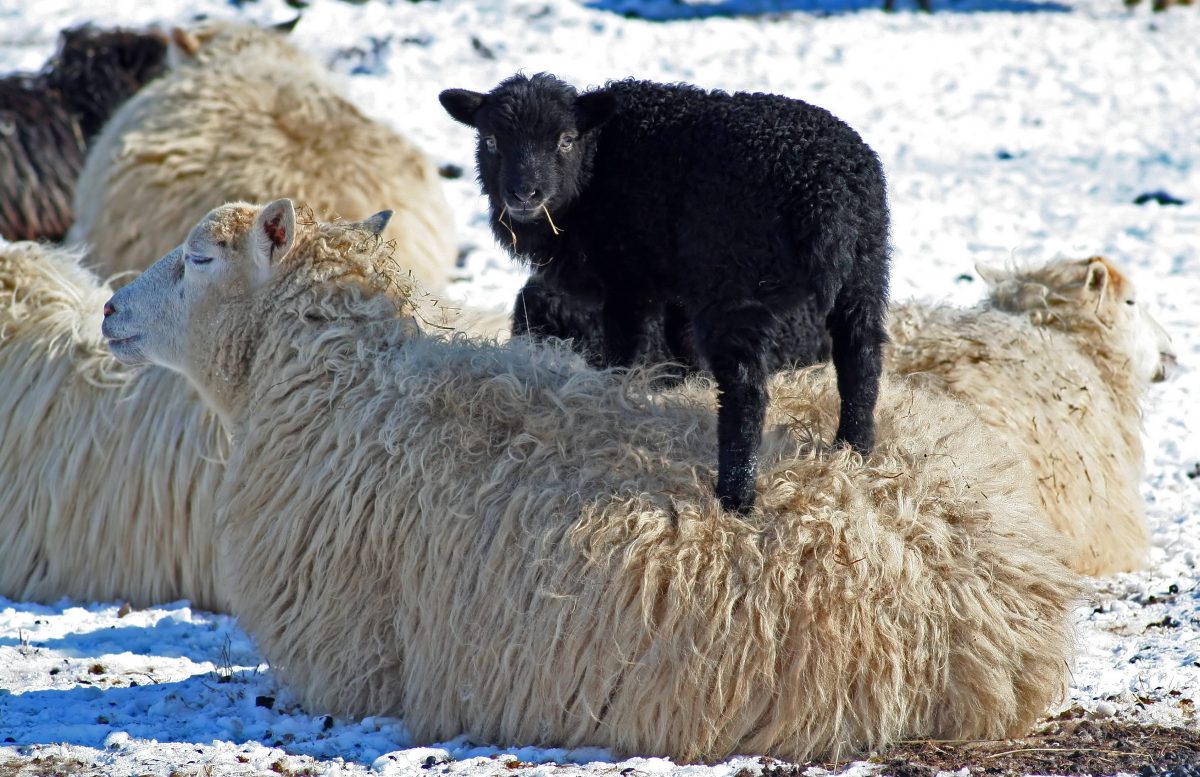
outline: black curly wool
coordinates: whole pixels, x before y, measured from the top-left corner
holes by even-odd
[[[567,295],[545,282],[536,271],[517,294],[512,313],[512,333],[516,336],[526,335],[538,339],[557,338],[569,341],[597,369],[610,366],[605,360],[601,323],[601,305]],[[772,335],[764,353],[766,371],[773,373],[783,369],[806,366],[828,360],[831,354],[831,341],[823,322],[816,316],[809,305],[780,317],[772,322]],[[692,344],[686,344],[676,353],[664,336],[664,317],[660,315],[647,318],[637,354],[638,361],[650,364],[675,363],[681,367],[676,377],[680,379],[703,369]]]
[[[745,511],[753,504],[756,458],[766,406],[766,377],[783,361],[814,361],[827,329],[842,402],[838,439],[866,452],[874,444],[874,410],[880,375],[889,268],[889,220],[883,172],[877,157],[852,129],[825,110],[797,100],[763,94],[708,92],[695,87],[626,80],[581,94],[552,75],[512,76],[486,95],[452,88],[439,97],[452,117],[479,130],[478,171],[496,237],[513,255],[534,266],[537,285],[517,301],[529,311],[523,326],[536,335],[573,327],[579,341],[602,350],[601,364],[629,366],[649,344],[686,365],[704,365],[720,388],[718,493],[727,508]],[[801,358],[777,359],[778,352],[799,354]]]
[[[63,31],[58,51],[38,75],[13,75],[0,79],[0,236],[10,240],[61,239],[74,220],[71,205],[75,184],[82,169],[88,143],[117,108],[146,83],[165,71],[167,43],[162,34],[83,27]]]

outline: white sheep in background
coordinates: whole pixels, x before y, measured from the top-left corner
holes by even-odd
[[[688,390],[651,396],[652,371],[592,372],[561,346],[426,337],[409,315],[408,288],[396,283],[388,248],[371,238],[383,219],[349,227],[298,222],[289,200],[266,205],[228,204],[207,215],[179,247],[114,296],[105,308],[104,332],[118,359],[162,364],[187,374],[230,427],[235,442],[217,500],[223,578],[229,579],[232,609],[284,681],[312,712],[401,715],[417,740],[437,741],[465,732],[488,741],[570,747],[588,745],[688,761],[751,751],[792,759],[844,757],[906,737],[989,738],[1020,733],[1065,689],[1071,652],[1070,606],[1082,592],[1035,513],[1027,473],[958,402],[889,379],[882,384],[876,450],[866,459],[829,443],[838,422],[838,394],[828,368],[786,373],[774,382],[760,468],[759,507],[746,516],[727,514],[712,494],[715,416]]]
[[[365,114],[341,96],[325,71],[290,43],[281,32],[225,23],[191,33],[175,32],[181,64],[121,107],[96,138],[77,185],[74,201],[76,221],[67,238],[90,246],[89,260],[102,274],[143,269],[180,243],[191,227],[214,206],[237,199],[269,199],[286,195],[307,203],[321,217],[362,218],[386,207],[396,209],[385,238],[397,241],[397,259],[427,290],[443,288],[458,256],[452,217],[435,164],[411,142]]]
[[[51,603],[65,597],[80,600],[124,600],[138,606],[187,598],[198,608],[225,609],[214,571],[213,497],[222,473],[227,440],[214,416],[199,404],[187,382],[175,373],[156,368],[137,373],[113,360],[100,335],[100,307],[112,291],[79,267],[77,254],[32,243],[0,244],[0,506],[0,596]]]
[[[1139,306],[1132,282],[1112,262],[1095,257],[1083,260],[1062,260],[1022,271],[978,270],[991,287],[986,301],[972,309],[902,304],[892,306],[889,328],[893,342],[887,352],[887,369],[895,374],[910,375],[978,407],[982,420],[1031,462],[1043,512],[1054,527],[1073,543],[1070,565],[1084,574],[1101,575],[1141,568],[1149,543],[1140,486],[1144,470],[1140,400],[1148,383],[1162,378],[1174,359],[1166,332]]]

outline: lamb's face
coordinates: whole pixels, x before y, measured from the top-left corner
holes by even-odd
[[[602,90],[578,96],[574,88],[546,73],[527,78],[520,75],[508,79],[487,95],[458,89],[446,90],[438,97],[451,117],[478,130],[477,160],[480,183],[494,210],[517,222],[536,222],[573,201],[586,186],[586,159],[592,133],[616,110],[612,95]]]
[[[269,277],[271,266],[291,248],[295,230],[295,214],[290,200],[279,200],[261,208],[243,203],[228,204],[213,210],[192,229],[184,243],[155,263],[132,283],[119,290],[104,307],[103,332],[115,357],[128,364],[155,363],[191,376],[204,366],[190,364],[190,355],[197,352],[196,341],[205,337],[212,318],[227,303],[246,298]]]

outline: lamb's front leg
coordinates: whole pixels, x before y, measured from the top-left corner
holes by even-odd
[[[718,421],[718,469],[717,494],[725,510],[747,513],[754,505],[758,455],[768,399],[767,380],[764,353],[771,330],[772,315],[762,305],[751,303],[732,310],[719,311],[696,320],[695,327],[699,347],[717,383],[719,392]]]
[[[645,318],[647,306],[635,300],[615,294],[608,294],[605,298],[602,311],[605,365],[611,367],[631,367],[638,354],[638,347],[645,325]]]

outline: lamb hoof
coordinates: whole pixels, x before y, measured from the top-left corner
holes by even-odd
[[[744,515],[748,514],[754,506],[756,496],[752,483],[749,487],[741,489],[723,489],[718,485],[717,494],[724,511]]]
[[[834,440],[834,445],[846,444],[859,453],[865,456],[869,454],[874,446],[874,428],[862,429],[856,429],[848,432],[840,427]]]

